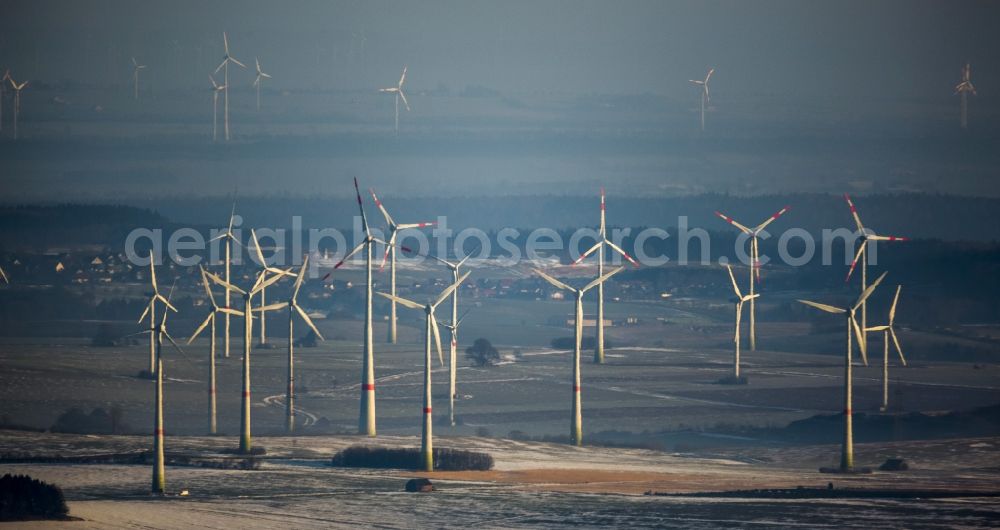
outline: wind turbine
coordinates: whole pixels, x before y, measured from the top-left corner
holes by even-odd
[[[750,237],[750,246],[752,264],[750,270],[750,284],[749,295],[755,295],[755,284],[760,282],[761,278],[759,248],[759,235],[768,225],[790,210],[790,206],[786,206],[752,229],[740,224],[732,218],[718,211],[714,212],[716,215]],[[750,302],[750,312],[749,339],[751,351],[756,351],[755,301],[756,297],[751,297]]]
[[[256,255],[259,262],[264,269],[265,278],[268,273],[286,276],[295,277],[296,275],[285,270],[267,265],[261,248],[253,229],[251,229],[251,235]],[[266,312],[261,314],[260,333],[260,345],[266,344]],[[260,294],[260,307],[266,306],[266,289],[261,289]]]
[[[152,292],[144,310],[137,322],[141,324],[148,314],[150,330],[154,329],[156,325],[156,303],[162,303],[167,308],[177,313],[177,309],[170,303],[169,299],[162,296],[158,290],[155,269],[154,251],[150,250],[150,280],[152,288]],[[149,371],[151,375],[156,371],[156,339],[151,333],[150,338],[150,348]]]
[[[714,72],[714,68],[710,68],[704,80],[689,80],[690,83],[701,87],[701,129],[703,133],[705,129],[705,115],[706,105],[710,100],[709,81]]]
[[[888,324],[866,328],[866,331],[878,332],[879,331],[883,332],[883,347],[882,386],[882,403],[880,409],[883,413],[888,410],[888,374],[889,348],[890,338],[893,343],[903,366],[908,366],[901,348],[900,343],[896,334],[894,322],[896,310],[901,290],[901,284],[897,289],[888,316]]]
[[[955,94],[961,96],[961,126],[963,129],[967,128],[967,95],[976,95],[977,93],[975,88],[971,81],[971,67],[969,63],[966,63],[962,70],[962,79],[960,83],[955,86]]]
[[[133,67],[134,93],[134,99],[137,100],[139,99],[139,71],[148,67],[145,65],[141,65],[137,63],[135,57],[132,57],[131,60]]]
[[[467,277],[471,273],[467,272],[454,283],[445,289],[434,302],[429,302],[423,305],[401,297],[380,292],[380,295],[413,309],[423,310],[426,316],[425,323],[424,384],[421,460],[423,462],[425,471],[433,471],[433,446],[432,383],[431,375],[432,365],[432,335],[437,348],[439,360],[443,366],[443,355],[441,345],[439,326],[435,317],[435,309],[451,295]]]
[[[20,111],[20,103],[21,91],[29,85],[29,81],[25,81],[19,84],[15,82],[12,78],[8,76],[8,79],[14,91],[14,106],[13,104],[14,116],[13,122],[14,128],[13,137],[16,141],[18,137],[18,119]]]
[[[321,340],[325,340],[308,315],[297,303],[297,297],[306,273],[308,262],[308,256],[306,256],[297,275],[291,296],[288,301],[259,307],[257,310],[263,315],[268,311],[288,309],[288,324],[289,328],[288,341],[287,391],[286,396],[286,431],[291,434],[295,429],[294,400],[294,322],[296,314]]]
[[[606,246],[624,257],[636,267],[640,266],[630,255],[607,238],[605,218],[606,214],[606,205],[604,188],[602,187],[601,192],[599,236],[602,239],[578,258],[573,265],[577,264],[597,250],[601,250],[598,254],[598,277],[603,276],[605,259],[603,247]],[[596,337],[594,363],[603,364],[604,360],[604,290],[602,281],[598,286],[598,302],[596,328]]]
[[[265,279],[267,272],[262,270],[258,273],[254,283],[249,289],[241,289],[208,271],[204,272],[213,282],[227,290],[241,295],[244,303],[242,311],[232,310],[226,313],[244,317],[244,327],[242,392],[240,452],[248,455],[252,449],[250,422],[250,356],[251,350],[253,309],[252,300],[253,296],[265,288],[281,279],[284,275],[275,275]]]
[[[369,189],[374,201],[385,219],[388,226],[389,236],[382,262],[380,268],[384,268],[387,258],[390,262],[390,294],[396,296],[396,238],[399,231],[414,228],[423,228],[433,226],[435,222],[426,222],[403,224],[396,223],[377,196],[374,189]],[[388,330],[388,342],[396,345],[397,337],[397,312],[396,303],[393,299],[390,305],[390,316]]]
[[[359,432],[372,437],[376,436],[375,411],[375,392],[374,375],[372,313],[373,286],[372,267],[372,248],[375,243],[387,244],[372,235],[367,222],[357,181],[355,177],[354,184],[362,222],[365,234],[363,241],[359,244],[339,262],[335,265],[335,269],[339,268],[349,259],[364,248],[366,259],[366,296],[364,342],[364,353],[362,371],[361,395],[359,417]]]
[[[154,460],[152,474],[152,484],[151,491],[155,494],[163,494],[165,490],[163,407],[163,363],[162,358],[163,340],[165,336],[177,351],[183,355],[183,351],[169,334],[166,328],[166,320],[168,314],[165,310],[158,325],[155,321],[151,321],[151,329],[139,333],[149,333],[155,345],[156,380],[154,388],[154,421],[153,446]],[[165,299],[165,303],[169,306],[169,299]],[[172,295],[173,287],[170,294]]]
[[[224,31],[224,49],[225,51],[222,63],[215,69],[215,73],[218,73],[220,69],[224,69],[224,83],[223,87],[224,91],[224,124],[225,140],[230,141],[229,114],[229,100],[228,96],[229,78],[229,63],[233,63],[245,69],[245,65],[230,55],[228,41],[227,33]]]
[[[401,77],[396,87],[382,88],[378,90],[381,92],[395,94],[395,133],[398,134],[399,116],[399,107],[398,105],[401,97],[407,111],[410,111],[406,97],[403,91],[403,84],[404,84],[407,72],[407,67],[404,65]]]
[[[859,325],[856,318],[856,311],[862,307],[865,301],[886,276],[886,271],[879,278],[864,290],[855,302],[847,308],[842,308],[804,300],[797,301],[828,313],[845,315],[847,328],[846,335],[845,375],[844,388],[844,415],[845,421],[840,468],[841,472],[852,472],[854,467],[853,449],[852,398],[853,385],[852,376],[852,333],[857,339],[860,352],[865,365],[868,366],[866,344],[863,338],[863,326]]]
[[[751,293],[746,295],[742,294],[739,288],[732,270],[732,266],[726,265],[735,296],[732,300],[735,306],[735,327],[734,340],[735,344],[734,357],[733,380],[736,384],[740,384],[740,349],[741,337],[740,335],[743,306],[747,301],[751,301],[760,295]],[[751,278],[751,286],[753,281]]]
[[[457,355],[457,347],[458,327],[460,320],[457,313],[458,309],[458,297],[459,291],[456,289],[452,294],[452,313],[451,324],[446,326],[451,332],[450,354],[449,361],[449,413],[451,425],[455,426],[454,413],[454,402],[456,395]],[[443,264],[451,270],[453,279],[453,283],[458,281],[460,267],[472,256],[471,252],[470,254],[458,261],[453,263],[435,256],[429,256],[433,259]]]
[[[209,241],[212,242],[219,240],[223,240],[224,248],[224,281],[229,284],[231,277],[231,262],[233,246],[234,243],[242,246],[242,244],[233,232],[233,226],[235,218],[235,208],[236,204],[234,199],[228,226],[225,232],[216,236]],[[226,313],[224,319],[223,349],[225,358],[230,357],[230,313]],[[224,307],[231,307],[231,294],[228,289],[224,291]]]
[[[556,288],[569,291],[575,294],[575,326],[573,368],[573,394],[570,436],[572,443],[578,446],[582,446],[582,423],[580,363],[583,316],[582,298],[587,291],[607,280],[625,268],[620,266],[610,272],[595,279],[581,289],[574,288],[548,275],[540,270],[535,269],[536,273]]]
[[[210,324],[209,375],[208,393],[209,401],[208,409],[209,415],[209,433],[213,435],[217,434],[216,408],[216,367],[215,363],[216,337],[216,317],[218,313],[241,315],[242,313],[227,307],[218,306],[210,286],[206,272],[202,266],[201,273],[203,286],[211,306],[205,319],[188,339],[187,344],[190,345],[205,328]]]
[[[256,89],[257,103],[257,110],[260,111],[260,95],[261,91],[262,79],[271,79],[272,77],[268,74],[262,71],[259,61],[259,59],[255,57],[256,69],[256,77],[253,85]]]
[[[866,289],[868,257],[867,247],[869,242],[884,241],[906,241],[908,238],[893,236],[883,236],[875,234],[872,230],[865,228],[862,223],[854,205],[849,195],[845,194],[844,196],[856,224],[861,242],[845,279],[845,283],[850,280],[851,276],[860,259],[861,267],[861,293]],[[867,310],[866,303],[863,302],[861,308],[861,326],[862,334],[861,338],[867,347]]]
[[[455,389],[457,366],[456,358],[457,354],[457,331],[461,323],[464,319],[471,309],[468,309],[461,317],[455,320],[453,315],[452,324],[440,324],[451,332],[449,371],[449,417],[451,426],[455,426],[455,409],[454,405],[457,392]],[[453,300],[454,302],[457,290],[453,294]]]
[[[226,90],[226,85],[218,85],[213,76],[209,74],[209,78],[212,85],[213,101],[213,142],[217,141],[217,106],[219,93]]]

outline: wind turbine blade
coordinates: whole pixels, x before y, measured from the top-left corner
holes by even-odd
[[[315,334],[321,340],[325,341],[325,339],[316,327],[308,315],[301,307],[296,304],[291,305],[296,311],[300,317]]]
[[[207,326],[215,316],[215,312],[210,312],[206,318],[193,333],[187,341],[187,344],[190,345],[197,337]]]
[[[626,252],[621,248],[609,240],[605,239],[605,243],[615,251],[621,255],[625,258],[636,267],[639,267],[639,263],[635,260]]]
[[[731,282],[735,294],[737,298],[742,299],[743,296],[739,288],[732,270],[732,268],[728,263],[726,266]]]
[[[252,295],[274,284],[282,279],[285,274],[276,274],[264,280],[259,282],[251,292]],[[281,271],[284,273],[290,273],[290,271]]]
[[[885,331],[889,329],[889,325],[881,325],[879,326],[874,326],[865,328],[865,331],[870,332],[874,332]]]
[[[905,237],[895,236],[889,236],[870,234],[867,239],[878,241],[905,241],[909,240]]]
[[[536,273],[549,283],[559,289],[571,291],[575,292],[575,289],[564,283],[545,273],[538,269],[533,269]]]
[[[465,262],[471,258],[473,254],[481,249],[481,243],[476,246],[476,247],[473,251],[468,254],[458,262],[455,266],[456,269],[462,266]]]
[[[400,224],[396,225],[397,230],[410,229],[424,228],[434,226],[437,222],[421,222],[419,223],[410,223]]]
[[[252,86],[256,87],[259,84],[261,77],[259,73],[252,84]]]
[[[599,242],[582,254],[578,259],[574,261],[572,265],[576,265],[586,258],[601,247],[604,243],[604,241],[599,241]]]
[[[433,255],[429,255],[426,257],[429,257],[443,264],[452,270],[456,269],[458,267],[457,265],[452,263]]]
[[[261,266],[266,268],[267,267],[265,259],[263,254],[258,240],[255,234],[255,230],[251,228],[251,237],[253,244],[255,254],[258,259]]]
[[[845,283],[849,281],[857,265],[862,258],[862,254],[864,253],[868,241],[863,239],[854,258],[851,263],[849,270],[845,279]]]
[[[360,213],[362,220],[363,227],[366,235],[371,236],[366,217],[364,212],[363,205],[359,189],[357,178],[355,176],[354,180],[354,184],[356,191],[357,202],[359,207]]]
[[[708,72],[704,81],[704,84],[708,84],[709,81],[711,77],[714,73],[715,69],[713,68],[711,68]]]
[[[384,268],[391,252],[393,251],[397,232],[394,230],[392,235],[389,240],[385,245],[385,249],[381,263],[379,269],[381,272]]]
[[[340,261],[334,266],[334,270],[340,268],[345,262],[351,258],[363,248],[363,247],[369,243],[366,241],[358,245]]]
[[[751,234],[752,232],[750,229],[734,220],[734,219],[716,210],[714,214],[730,224],[736,227],[744,233]]]
[[[836,314],[842,314],[848,312],[844,309],[824,304],[799,299],[798,302],[799,302],[826,312]]]
[[[404,65],[403,71],[402,72],[401,77],[398,83],[398,88],[401,89],[405,81],[406,76],[407,72],[407,66]]]
[[[232,315],[241,317],[245,315],[244,311],[240,311],[229,307],[220,307],[218,310],[219,312]]]
[[[436,347],[438,353],[440,366],[444,366],[444,359],[442,347],[439,327],[433,312],[427,316],[431,321],[431,325],[433,332]]]
[[[465,280],[472,272],[467,272],[459,277],[457,281],[451,285],[446,288],[439,296],[436,301],[432,305],[432,307],[436,307],[440,304],[452,294]]]
[[[280,303],[269,304],[265,306],[254,308],[252,308],[252,311],[257,312],[263,312],[274,311],[284,309],[288,307],[289,303],[287,302],[278,302]]]
[[[754,228],[753,232],[758,233],[771,223],[783,215],[790,210],[790,206],[786,206],[774,214],[769,218]]]
[[[897,306],[899,299],[901,291],[901,285],[898,285],[890,310],[889,315],[889,321],[888,319],[889,326],[893,326]]]
[[[888,330],[897,352],[903,365],[903,366],[907,366],[907,362],[903,354],[900,343],[894,329],[891,326]]]
[[[408,104],[408,101],[404,93],[401,88],[398,92],[399,97],[401,97],[407,111],[411,110]]]
[[[853,218],[856,224],[857,230],[863,232],[864,228],[862,223],[858,214],[855,206],[849,195],[845,193],[844,197],[848,205]]]
[[[390,228],[394,227],[396,224],[386,209],[383,204],[378,198],[373,188],[370,188],[370,192],[377,207],[379,209]]]
[[[227,32],[223,31],[224,39],[224,49],[227,56],[229,54],[228,39]]]
[[[145,318],[150,311],[151,307],[152,304],[155,303],[155,299],[151,299],[149,303],[146,306],[144,310],[138,320],[137,323],[141,323]]]
[[[167,308],[177,313],[177,309],[171,304],[169,300],[161,295],[157,294],[154,297],[164,303]]]
[[[230,291],[235,292],[241,295],[245,295],[247,293],[245,291],[227,282],[218,276],[213,273],[206,270],[205,274],[215,283]]]
[[[152,287],[154,293],[158,294],[158,287],[156,278],[155,265],[154,255],[151,249],[149,253],[150,263],[150,278]]]
[[[294,285],[291,300],[294,301],[296,300],[300,289],[304,281],[307,268],[308,264],[308,255],[306,255],[301,266]]]
[[[618,267],[598,278],[597,278],[586,285],[580,292],[585,292],[598,285],[606,281],[613,276],[618,273],[622,271],[626,267]]]
[[[377,294],[383,297],[396,302],[410,308],[415,309],[421,310],[425,309],[425,306],[416,302],[397,296],[392,295],[388,293],[378,292]]]
[[[213,89],[218,89],[219,87],[214,78],[212,75],[208,76],[213,87]],[[219,238],[226,236],[224,235],[225,234],[221,235],[216,238],[213,238],[209,241],[214,241]]]
[[[881,274],[875,281],[864,290],[855,303],[852,307],[855,310],[861,306],[865,301],[873,292],[878,285],[880,284],[887,274],[887,271]]]
[[[217,73],[226,65],[229,60],[228,56],[226,59],[224,59],[214,71],[213,73]]]
[[[864,338],[863,332],[855,319],[853,312],[849,317],[849,324],[854,332],[859,349],[865,366],[868,366],[868,362],[866,350],[866,342]]]
[[[246,65],[245,65],[236,59],[232,57],[228,57],[228,59],[236,64],[241,67],[245,69],[247,68]]]

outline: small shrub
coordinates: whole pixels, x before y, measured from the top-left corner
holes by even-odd
[[[490,437],[492,436],[492,432],[488,428],[484,427],[478,427],[476,430],[476,436],[481,437]]]
[[[479,338],[474,341],[473,345],[466,349],[466,356],[477,366],[486,366],[494,364],[500,360],[500,355],[498,350],[485,338]]]
[[[331,462],[333,466],[344,467],[421,470],[422,466],[420,458],[420,450],[416,448],[380,448],[364,446],[353,446],[336,453]],[[434,452],[434,469],[441,471],[486,470],[492,469],[494,463],[492,458],[489,454],[470,451],[441,448],[436,448]]]
[[[0,521],[13,521],[39,519],[65,519],[69,511],[62,492],[59,487],[42,482],[25,475],[13,475],[7,474],[0,478]]]
[[[102,408],[95,408],[88,414],[79,408],[71,408],[63,412],[49,430],[53,432],[82,434],[116,434],[130,431],[131,429],[124,420],[124,414],[120,408],[115,406],[110,414]]]

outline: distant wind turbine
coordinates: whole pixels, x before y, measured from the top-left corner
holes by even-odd
[[[285,270],[267,265],[262,249],[256,236],[255,231],[251,228],[251,237],[257,259],[259,263],[264,268],[265,280],[267,274],[274,274],[295,277],[296,275]],[[267,343],[266,336],[266,312],[261,314],[260,331],[260,340],[259,344],[262,346]],[[260,290],[260,307],[267,305],[266,298],[266,288]]]
[[[857,231],[861,240],[859,247],[845,279],[845,283],[849,281],[852,274],[859,262],[861,265],[861,292],[865,292],[867,279],[868,249],[869,243],[873,244],[878,241],[906,241],[908,238],[895,236],[882,236],[877,234],[863,226],[854,204],[849,195],[845,194],[845,198],[857,227]],[[867,305],[863,300],[861,308],[861,326],[862,334],[861,338],[867,347]]]
[[[733,382],[738,384],[741,382],[740,365],[741,325],[742,312],[744,303],[751,301],[760,295],[751,293],[744,296],[739,288],[732,270],[732,266],[726,265],[735,296],[732,300],[735,307],[735,329],[734,338],[735,346],[734,353]]]
[[[217,108],[219,93],[226,90],[226,85],[218,85],[213,76],[209,74],[209,78],[212,85],[213,103],[213,142],[217,141]]]
[[[399,232],[408,229],[434,226],[435,222],[424,222],[404,224],[397,224],[377,196],[374,189],[370,189],[373,200],[385,219],[388,226],[389,236],[381,265],[383,269],[388,258],[390,265],[390,294],[396,296],[396,240]],[[388,340],[390,344],[396,344],[397,338],[397,309],[394,299],[390,305],[390,317],[388,329]]]
[[[449,414],[451,426],[455,426],[454,403],[456,395],[457,359],[458,329],[460,321],[458,317],[458,298],[459,290],[452,291],[452,307],[451,324],[446,326],[451,332],[449,367]],[[457,262],[450,262],[435,256],[429,256],[433,259],[445,265],[452,273],[453,279],[453,283],[458,281],[461,266],[473,255],[471,253]]]
[[[7,69],[4,74],[2,78],[0,78],[0,133],[3,129],[3,108],[5,103],[6,97],[6,87],[12,80],[9,69]]]
[[[755,295],[755,284],[760,282],[761,276],[759,246],[759,236],[768,225],[790,210],[790,206],[786,206],[752,229],[741,224],[730,217],[718,211],[714,212],[716,215],[750,237],[750,245],[751,259],[749,295]],[[756,320],[755,301],[757,296],[750,298],[749,327],[749,342],[751,351],[756,351]]]
[[[229,100],[228,95],[230,83],[229,82],[229,63],[233,63],[244,69],[247,67],[235,58],[231,56],[228,44],[228,37],[226,32],[224,32],[224,55],[222,63],[214,70],[217,74],[219,70],[224,69],[224,134],[226,142],[230,140],[229,111]]]
[[[422,305],[407,299],[381,292],[378,294],[412,309],[423,310],[426,316],[425,321],[424,379],[424,387],[421,456],[421,461],[425,471],[433,471],[433,441],[432,382],[431,374],[432,368],[432,336],[436,346],[440,362],[443,364],[443,356],[438,322],[435,317],[435,309],[451,295],[471,273],[467,272],[445,290],[433,301]]]
[[[139,72],[148,67],[145,65],[139,65],[134,56],[131,60],[133,67],[134,93],[134,99],[137,100],[139,99]]]
[[[582,298],[587,291],[607,280],[625,268],[619,267],[606,274],[597,278],[582,288],[578,289],[572,287],[537,269],[534,270],[539,276],[558,289],[569,291],[575,294],[574,345],[573,368],[573,389],[570,437],[571,443],[578,446],[582,445],[582,414],[580,361],[582,336],[583,312]]]
[[[411,111],[404,92],[403,91],[403,84],[404,84],[407,72],[407,67],[404,66],[401,77],[396,87],[383,88],[379,89],[380,92],[391,93],[395,95],[395,131],[398,135],[399,125],[399,102],[401,98],[407,111]]]
[[[975,88],[971,81],[971,65],[967,62],[961,72],[962,79],[960,83],[955,86],[955,94],[961,96],[961,126],[963,129],[967,128],[967,98],[969,94],[976,95],[977,93]]]
[[[888,369],[890,342],[890,338],[894,345],[903,366],[907,366],[906,360],[901,349],[900,343],[896,334],[894,320],[901,289],[901,284],[897,289],[888,316],[888,324],[866,328],[866,331],[876,332],[883,331],[883,355],[882,378],[882,403],[880,409],[883,413],[888,410]]]
[[[599,241],[592,247],[580,256],[573,264],[577,264],[594,252],[600,250],[598,254],[598,278],[604,275],[605,255],[604,246],[608,247],[622,256],[636,267],[640,266],[630,255],[606,237],[606,204],[604,187],[600,191],[601,195],[600,210]],[[605,356],[604,351],[605,342],[604,337],[604,294],[603,281],[598,286],[598,301],[596,325],[596,336],[594,362],[598,364],[604,363]]]
[[[261,92],[262,78],[271,79],[270,75],[262,71],[260,64],[259,59],[255,57],[256,69],[256,77],[254,81],[253,85],[256,89],[257,103],[257,110],[260,111]]]
[[[852,336],[856,337],[864,364],[868,366],[866,344],[863,338],[863,328],[856,319],[856,313],[888,273],[884,272],[878,279],[865,289],[854,303],[846,309],[804,300],[799,300],[799,302],[828,313],[846,315],[846,344],[844,394],[844,434],[840,467],[841,472],[850,472],[854,470],[853,444],[852,399],[853,388],[852,371]]]
[[[714,68],[710,68],[704,80],[689,80],[690,83],[701,87],[701,129],[704,133],[705,127],[705,117],[706,105],[710,100],[709,81],[714,72]]]
[[[149,330],[155,329],[156,323],[156,307],[157,303],[162,303],[165,308],[177,312],[176,308],[170,303],[168,299],[159,293],[155,270],[155,265],[154,254],[151,249],[149,253],[150,263],[150,280],[152,292],[144,310],[137,322],[141,324],[148,314],[149,320]],[[155,337],[151,335],[150,342],[150,350],[149,369],[150,375],[154,374],[156,367],[155,361],[156,351]]]
[[[18,137],[18,121],[20,110],[21,91],[29,85],[29,81],[25,81],[19,84],[14,81],[13,78],[7,77],[14,91],[14,101],[13,108],[14,112],[13,127],[14,125],[13,137],[16,141]]]
[[[243,314],[228,307],[222,307],[218,306],[211,288],[206,272],[202,266],[201,273],[203,286],[211,306],[205,319],[188,339],[187,344],[190,345],[205,328],[210,324],[210,337],[208,387],[209,434],[217,435],[217,422],[216,417],[217,403],[216,366],[215,362],[216,354],[216,317],[218,313],[239,315]]]
[[[231,261],[233,248],[234,244],[243,246],[233,231],[233,227],[235,219],[235,209],[236,203],[234,197],[231,213],[226,231],[211,239],[210,242],[222,240],[224,247],[224,281],[229,284],[231,277]],[[227,359],[230,355],[230,314],[226,313],[224,320],[223,346],[224,354]],[[224,307],[230,307],[231,301],[231,295],[230,290],[224,290]]]

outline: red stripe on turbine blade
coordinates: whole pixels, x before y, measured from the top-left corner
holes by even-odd
[[[323,276],[321,280],[322,281],[326,281],[331,275],[332,274],[328,272],[328,273]]]
[[[431,414],[432,412],[432,408],[430,407],[425,407],[423,410],[424,414]]]
[[[373,384],[363,384],[362,386],[364,391],[374,391],[375,389],[375,385]]]
[[[334,269],[339,269],[344,263],[343,259],[342,261],[338,262],[334,267]]]

